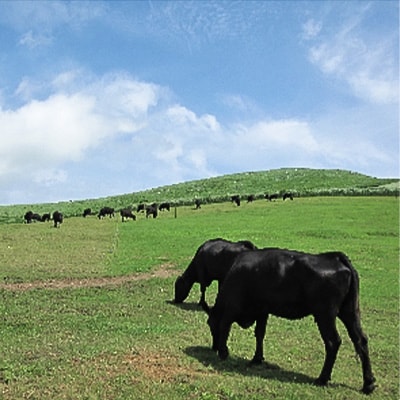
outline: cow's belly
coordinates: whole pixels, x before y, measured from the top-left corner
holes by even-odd
[[[287,303],[283,304],[276,305],[272,304],[268,307],[268,313],[276,316],[288,319],[300,319],[310,315],[311,311],[306,305],[299,303]]]

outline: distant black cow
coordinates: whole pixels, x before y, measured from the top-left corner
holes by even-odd
[[[42,215],[41,220],[42,222],[46,222],[50,221],[51,217],[51,214],[50,213],[46,213]]]
[[[265,197],[268,201],[277,200],[278,198],[278,194],[271,194],[273,195],[266,194]]]
[[[139,204],[137,208],[137,212],[145,211],[146,205],[144,203],[140,203],[142,204]]]
[[[215,306],[210,309],[205,302],[203,307],[209,315],[208,322],[213,340],[212,349],[217,351],[221,360],[228,357],[227,341],[232,323],[236,322],[243,328],[248,328],[255,322],[256,348],[252,363],[261,363],[263,359],[263,342],[268,318],[270,314],[288,319],[300,319],[309,315],[313,316],[325,345],[325,361],[321,372],[315,383],[319,385],[326,385],[331,378],[331,374],[341,341],[335,326],[337,316],[343,322],[361,360],[363,375],[363,393],[370,394],[375,388],[370,362],[367,336],[362,332],[359,305],[359,276],[345,254],[338,252],[333,252],[314,255],[279,249],[264,249],[247,252],[238,255],[224,282],[216,300]]]
[[[233,195],[235,196],[231,196],[231,201],[235,203],[236,203],[237,206],[240,206],[241,201],[240,200],[240,196],[238,195]]]
[[[292,193],[288,192],[286,193],[284,193],[283,196],[283,201],[285,201],[287,199],[293,200],[293,196]]]
[[[28,224],[32,222],[32,220],[34,213],[31,211],[29,211],[25,213],[24,218],[25,222]]]
[[[147,217],[152,216],[154,218],[156,218],[158,215],[158,211],[157,206],[154,202],[152,205],[146,206],[146,218],[149,218]]]
[[[42,217],[37,213],[33,213],[32,216],[31,220],[37,222],[42,222]]]
[[[195,202],[195,209],[198,210],[196,209],[201,209],[201,201],[199,199],[195,199],[194,204]]]
[[[247,198],[247,203],[249,203],[255,201],[255,195],[248,195]]]
[[[56,210],[53,214],[53,218],[54,226],[55,228],[60,227],[60,226],[63,221],[63,214],[61,212],[57,211]]]
[[[120,211],[121,219],[122,217],[122,222],[124,222],[124,218],[126,219],[131,218],[132,220],[136,220],[136,216],[133,214],[131,210],[127,208],[128,209],[123,209]]]
[[[92,215],[92,211],[91,208],[86,208],[83,212],[82,216],[85,218],[87,216],[88,216]]]
[[[236,256],[243,251],[253,250],[256,248],[250,241],[245,241],[233,242],[219,238],[206,241],[197,250],[194,257],[185,271],[182,275],[178,277],[175,283],[175,296],[174,301],[181,304],[187,297],[194,283],[198,282],[200,285],[201,295],[199,304],[205,303],[205,293],[206,289],[214,280],[218,280],[218,286],[220,287]]]
[[[99,211],[98,218],[100,219],[106,216],[107,214],[110,218],[113,217],[114,217],[114,212],[115,212],[114,208],[108,207],[104,207]]]
[[[159,211],[161,211],[165,210],[170,211],[170,203],[166,202],[162,203],[161,203],[159,207]]]

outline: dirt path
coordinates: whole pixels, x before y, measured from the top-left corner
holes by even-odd
[[[158,269],[147,273],[139,273],[131,275],[112,277],[89,278],[77,279],[66,279],[42,281],[38,281],[19,283],[14,283],[0,282],[0,289],[4,289],[12,291],[23,291],[35,289],[54,289],[77,288],[115,286],[134,281],[147,280],[153,278],[167,278],[173,276],[178,275],[178,271],[174,270],[171,265],[166,264],[160,265]]]

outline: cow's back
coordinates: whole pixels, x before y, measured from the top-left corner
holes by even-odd
[[[267,313],[291,319],[297,319],[314,313],[327,308],[327,302],[332,302],[333,297],[338,303],[343,302],[349,290],[351,278],[351,272],[340,259],[339,253],[329,253],[318,255],[312,255],[294,251],[278,249],[262,249],[239,254],[230,270],[218,295],[217,301],[224,310],[230,307],[238,313]]]

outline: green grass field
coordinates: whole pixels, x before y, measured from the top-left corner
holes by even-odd
[[[210,349],[211,339],[204,312],[197,307],[199,287],[194,287],[187,302],[180,306],[171,304],[174,280],[187,266],[199,245],[210,238],[221,237],[233,240],[248,239],[260,247],[275,246],[310,252],[341,250],[349,256],[360,275],[362,324],[369,338],[372,365],[378,387],[371,397],[379,399],[398,399],[399,393],[399,205],[397,197],[312,197],[271,203],[261,200],[237,207],[229,203],[208,204],[196,211],[190,206],[177,207],[177,214],[164,212],[155,220],[139,216],[138,221],[122,223],[119,218],[99,220],[95,217],[68,217],[59,229],[52,228],[50,223],[23,224],[19,223],[0,224],[0,284],[2,322],[0,326],[0,398],[5,399],[307,399],[351,399],[366,398],[359,391],[362,385],[361,366],[343,326],[337,322],[343,340],[329,386],[323,389],[312,385],[322,366],[324,353],[323,344],[311,317],[297,322],[270,317],[265,340],[265,356],[268,362],[276,365],[275,369],[247,366],[256,346],[252,329],[244,330],[234,324],[228,343],[232,357],[222,363]],[[215,300],[216,288],[214,283],[205,294],[210,304]]]

